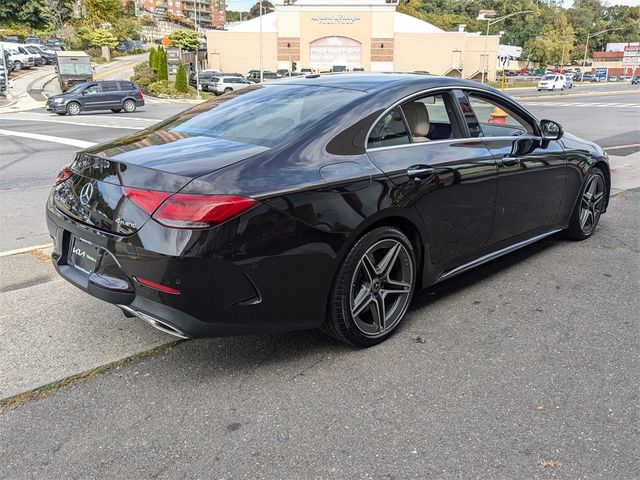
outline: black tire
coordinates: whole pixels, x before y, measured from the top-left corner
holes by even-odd
[[[81,111],[81,107],[79,103],[75,102],[71,102],[67,105],[66,109],[66,113],[73,116],[78,115]]]
[[[587,175],[581,188],[573,211],[570,218],[568,227],[563,233],[566,238],[579,241],[587,239],[592,235],[596,228],[606,201],[608,194],[607,184],[603,172],[598,168],[594,166]],[[590,213],[585,212],[586,209]]]
[[[415,289],[417,267],[416,257],[412,244],[403,232],[394,227],[384,226],[367,232],[352,247],[341,264],[333,283],[328,304],[328,316],[321,330],[342,342],[362,347],[368,347],[378,344],[392,335],[404,316],[411,302]],[[381,318],[385,319],[381,322],[376,320]]]
[[[226,94],[231,92],[234,90],[231,88],[225,88],[224,93]]]
[[[116,109],[112,109],[110,110],[114,113],[118,113],[122,112],[122,109],[120,108]]]
[[[131,113],[135,112],[137,107],[135,101],[128,99],[123,104],[123,108],[126,113]]]
[[[23,68],[23,64],[19,61],[16,61],[15,60],[13,69],[17,71],[22,69]]]

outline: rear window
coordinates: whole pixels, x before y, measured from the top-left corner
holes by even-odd
[[[103,82],[102,85],[102,90],[103,92],[107,92],[118,91],[118,86],[116,82]]]
[[[193,117],[193,109],[181,115],[165,128],[177,133],[198,136],[206,136],[268,147],[274,147],[286,141],[335,110],[359,97],[361,93],[357,91],[323,87],[295,85],[274,86],[243,89],[220,99],[213,99],[195,109],[211,109]]]
[[[120,90],[124,90],[125,91],[134,89],[133,83],[132,82],[122,81],[124,82],[119,82]]]

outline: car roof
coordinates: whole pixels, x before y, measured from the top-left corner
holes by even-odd
[[[451,77],[414,73],[355,73],[341,73],[315,74],[284,79],[278,84],[298,84],[322,86],[355,90],[366,92],[379,91],[400,83],[428,88],[433,87],[468,87],[483,88],[489,91],[494,90],[476,81],[459,79]]]

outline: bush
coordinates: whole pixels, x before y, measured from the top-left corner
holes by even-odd
[[[138,84],[142,86],[148,86],[152,83],[156,81],[156,75],[150,67],[149,62],[143,62],[134,66],[134,75],[132,75],[130,79]]]
[[[186,71],[183,64],[180,63],[177,71],[175,85],[175,89],[177,92],[186,93],[189,91],[188,86]]]
[[[152,82],[148,87],[148,92],[152,95],[162,98],[185,99],[196,99],[196,92],[195,88],[189,87],[187,93],[177,91],[174,84],[166,80]],[[201,99],[211,98],[212,95],[205,92],[201,92]]]
[[[147,63],[152,71],[157,71],[156,66],[156,58],[157,54],[156,49],[157,48],[153,47],[149,50],[149,59]]]

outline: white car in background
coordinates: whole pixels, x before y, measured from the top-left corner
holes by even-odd
[[[537,91],[546,90],[552,91],[559,90],[565,90],[567,83],[565,75],[559,74],[547,74],[540,80],[537,86]]]

